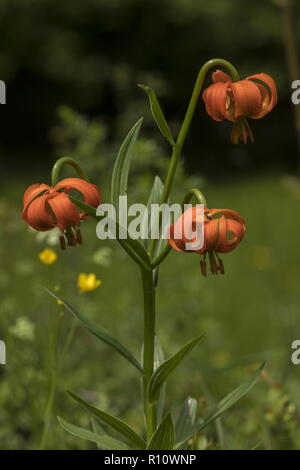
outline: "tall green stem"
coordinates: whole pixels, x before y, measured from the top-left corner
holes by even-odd
[[[43,429],[41,437],[40,448],[42,450],[46,449],[48,440],[49,432],[50,427],[52,418],[55,397],[57,378],[57,349],[58,337],[60,328],[61,316],[60,312],[58,312],[50,323],[49,328],[49,341],[50,361],[49,388],[47,401],[44,418],[44,422]]]
[[[187,110],[177,140],[173,147],[171,159],[166,178],[160,204],[166,203],[168,199],[178,163],[187,134],[195,111],[206,75],[210,69],[218,66],[226,69],[230,75],[232,80],[235,81],[239,80],[239,75],[235,67],[229,62],[223,59],[216,58],[208,61],[202,66],[198,74]],[[156,245],[156,240],[152,239],[150,244],[149,251],[150,256],[153,257]]]
[[[235,67],[229,62],[223,59],[217,58],[208,61],[202,66],[198,74],[193,91],[192,95],[185,117],[177,139],[176,144],[179,148],[181,152],[181,150],[187,135],[197,104],[202,88],[207,72],[212,68],[219,66],[225,68],[228,72],[234,82],[235,81],[239,80],[239,75]]]
[[[147,438],[148,442],[156,429],[156,414],[155,405],[151,404],[148,399],[148,385],[151,377],[154,371],[155,338],[155,319],[156,315],[155,308],[155,288],[153,280],[153,271],[142,269],[142,275],[144,299],[144,336],[143,359],[144,376],[143,377],[143,395],[145,418],[146,422]]]
[[[50,383],[47,402],[45,414],[44,419],[44,424],[41,439],[40,446],[40,450],[45,450],[47,446],[50,424],[51,424],[52,414],[54,404],[56,387],[56,368],[53,367],[51,371]]]

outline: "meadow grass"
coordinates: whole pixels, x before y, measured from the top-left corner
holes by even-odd
[[[210,208],[230,208],[238,211],[247,221],[247,232],[244,240],[235,252],[223,256],[226,274],[204,278],[200,275],[199,258],[196,254],[171,253],[161,268],[158,295],[158,334],[167,356],[176,351],[178,347],[205,330],[206,338],[169,380],[167,405],[172,403],[174,414],[188,393],[198,399],[204,408],[210,400],[221,398],[247,377],[258,363],[267,360],[266,373],[250,394],[222,418],[222,434],[213,426],[205,432],[199,445],[208,448],[251,448],[258,444],[262,448],[300,448],[299,416],[300,402],[297,390],[300,368],[291,364],[291,342],[300,338],[300,277],[299,222],[300,185],[292,178],[273,175],[208,185],[204,191]],[[0,338],[7,342],[7,366],[0,366],[0,448],[37,448],[40,438],[53,359],[48,325],[60,323],[57,359],[59,365],[55,404],[50,424],[48,447],[53,448],[89,448],[94,447],[65,433],[56,422],[56,414],[78,425],[89,427],[89,419],[65,393],[66,388],[81,393],[85,398],[125,419],[138,429],[142,429],[139,382],[136,372],[124,360],[77,325],[70,345],[66,344],[74,320],[42,288],[57,288],[60,295],[110,331],[139,357],[141,347],[142,301],[139,292],[140,279],[138,269],[116,243],[96,239],[94,222],[88,220],[83,228],[84,246],[62,252],[57,245],[52,247],[58,254],[57,262],[49,266],[39,262],[38,253],[48,245],[48,240],[37,240],[36,233],[29,231],[20,217],[20,196],[27,183],[22,181],[4,186],[0,202],[1,234],[0,250],[2,263],[0,275],[1,303]],[[76,283],[79,272],[95,272],[103,284],[94,292],[78,294]]]

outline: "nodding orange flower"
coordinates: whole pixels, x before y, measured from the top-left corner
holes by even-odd
[[[35,184],[29,187],[25,192],[23,198],[23,209],[22,216],[26,223],[38,231],[47,231],[57,227],[61,230],[60,242],[62,249],[66,249],[66,240],[69,246],[76,246],[77,243],[82,244],[82,239],[80,231],[77,227],[79,227],[82,219],[88,217],[88,215],[79,211],[75,205],[70,200],[67,194],[72,190],[78,190],[82,195],[85,203],[97,208],[100,203],[100,193],[97,186],[79,178],[65,178],[53,187],[43,184]]]
[[[253,142],[254,141],[253,134],[246,118],[259,119],[263,117],[273,109],[277,102],[277,94],[276,85],[272,77],[264,73],[252,75],[243,80],[233,82],[229,75],[220,70],[218,70],[212,74],[213,84],[208,87],[203,93],[203,97],[206,107],[206,111],[214,120],[219,121],[227,120],[234,123],[231,135],[231,139],[233,143],[238,143],[240,140],[246,143],[248,138]]]
[[[235,211],[227,209],[204,209],[204,219],[202,215],[198,215],[196,206],[194,206],[184,212],[175,223],[169,228],[169,243],[172,248],[181,252],[195,252],[203,255],[200,264],[202,275],[207,276],[206,258],[208,254],[212,274],[225,273],[223,262],[217,253],[228,253],[236,248],[243,238],[246,228],[244,219]],[[196,223],[203,223],[203,242],[200,249],[187,249],[187,243],[196,242],[197,234],[192,240],[185,236],[186,228],[190,228],[195,231]],[[175,238],[177,233],[183,233],[179,238]]]

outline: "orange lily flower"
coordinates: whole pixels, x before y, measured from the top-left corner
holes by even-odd
[[[273,109],[277,102],[277,91],[275,82],[272,77],[264,73],[252,75],[243,80],[233,82],[229,75],[220,70],[218,70],[212,74],[213,84],[208,87],[203,93],[203,99],[205,103],[207,112],[214,120],[219,121],[227,120],[234,123],[231,135],[231,139],[233,143],[238,143],[240,140],[246,143],[248,138],[253,142],[254,141],[253,134],[246,118],[259,119],[263,117]]]
[[[208,255],[212,274],[225,273],[223,262],[217,253],[227,253],[235,249],[244,237],[246,226],[244,219],[235,211],[227,209],[210,209],[206,208],[204,211],[204,219],[199,217],[196,205],[183,213],[175,223],[169,228],[169,243],[172,248],[181,252],[195,252],[203,255],[203,259],[200,262],[201,271],[204,276],[207,276],[206,261],[206,256]],[[203,231],[203,244],[200,249],[190,250],[186,248],[187,243],[194,243],[196,237],[191,240],[184,235],[185,227],[192,227],[194,231],[197,222],[203,222],[204,226]],[[175,238],[176,233],[184,233],[180,238]]]
[[[53,187],[43,184],[35,184],[29,187],[25,192],[23,198],[23,209],[22,216],[26,223],[38,231],[47,231],[57,227],[61,230],[62,234],[60,241],[62,249],[66,249],[66,240],[70,246],[75,246],[82,243],[82,239],[80,231],[77,227],[79,227],[82,219],[88,217],[88,215],[78,210],[76,206],[72,203],[67,195],[72,190],[78,190],[82,195],[85,203],[97,208],[100,203],[100,193],[97,186],[79,178],[66,178]]]

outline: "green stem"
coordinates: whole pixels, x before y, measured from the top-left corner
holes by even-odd
[[[196,107],[203,85],[206,75],[210,69],[219,66],[225,68],[233,81],[239,80],[239,75],[235,67],[229,62],[223,59],[217,58],[208,61],[202,66],[198,74],[184,120],[177,138],[176,142],[173,147],[172,154],[165,182],[160,204],[166,203],[168,199],[176,170],[181,153],[191,122],[195,112]],[[150,257],[153,257],[155,250],[157,240],[152,238],[149,248],[149,253]]]
[[[176,145],[178,145],[181,152],[181,150],[187,135],[197,104],[202,88],[206,75],[210,69],[219,66],[225,68],[231,77],[232,80],[235,81],[239,80],[239,75],[235,67],[229,62],[223,59],[217,58],[208,61],[202,66],[198,74],[193,91],[192,95],[185,117],[177,139]]]
[[[73,318],[72,323],[69,332],[66,338],[66,340],[61,352],[59,361],[58,366],[61,367],[63,366],[65,358],[66,357],[74,337],[75,332],[77,327],[77,320]]]
[[[197,203],[206,205],[206,200],[203,194],[200,190],[196,188],[191,188],[193,189],[189,189],[184,198],[181,205],[184,207],[184,205],[189,203],[194,196],[197,200]]]
[[[153,278],[153,271],[142,269],[142,275],[144,299],[144,336],[143,359],[143,367],[144,371],[143,382],[143,395],[145,418],[146,424],[147,438],[148,442],[151,438],[156,428],[156,414],[155,405],[151,404],[148,399],[148,386],[152,375],[154,371],[155,336],[155,290]]]
[[[52,368],[51,373],[50,384],[47,403],[44,420],[44,424],[42,434],[40,446],[40,450],[45,450],[46,448],[48,439],[50,424],[52,416],[52,412],[54,403],[56,386],[56,370]]]
[[[46,449],[48,438],[51,421],[53,412],[53,408],[55,399],[55,395],[57,379],[57,347],[60,323],[62,317],[61,316],[60,311],[55,317],[53,322],[50,326],[50,339],[49,343],[50,357],[50,368],[49,389],[47,402],[45,411],[43,428],[40,445],[40,449],[42,450]]]
[[[52,185],[53,187],[57,184],[60,179],[60,174],[61,170],[64,165],[69,165],[74,168],[80,178],[89,181],[89,179],[87,175],[81,167],[73,158],[67,157],[63,157],[58,160],[57,160],[52,169],[51,177]]]

